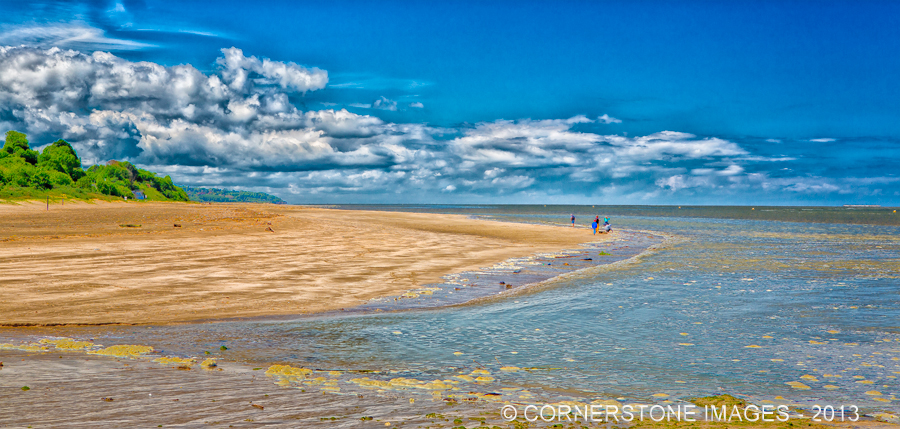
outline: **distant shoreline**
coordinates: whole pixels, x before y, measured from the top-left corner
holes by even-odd
[[[347,210],[373,210],[451,214],[504,215],[555,216],[562,221],[567,220],[570,214],[574,214],[581,224],[599,214],[610,216],[614,219],[627,216],[638,217],[665,217],[711,219],[733,219],[763,221],[895,226],[900,226],[900,216],[897,212],[898,207],[854,207],[832,206],[768,206],[756,205],[734,206],[688,205],[553,205],[531,204],[514,205],[508,204],[334,204],[330,205],[309,205],[309,207],[326,207]]]

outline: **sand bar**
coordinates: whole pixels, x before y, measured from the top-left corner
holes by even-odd
[[[64,324],[160,324],[227,318],[314,313],[352,307],[372,298],[397,295],[424,284],[439,282],[442,275],[493,265],[512,257],[576,248],[579,243],[605,239],[584,228],[525,225],[472,219],[457,215],[333,210],[303,207],[261,204],[103,203],[56,202],[47,211],[44,203],[0,204],[0,326]]]

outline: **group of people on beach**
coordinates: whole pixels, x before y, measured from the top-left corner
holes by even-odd
[[[605,217],[601,228],[600,223],[600,218],[598,214],[591,224],[593,232],[596,235],[598,232],[598,227],[600,233],[610,233],[612,230],[610,222],[610,218],[607,216]],[[575,215],[572,213],[571,218],[572,227],[575,227]]]

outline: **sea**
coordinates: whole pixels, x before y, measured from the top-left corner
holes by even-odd
[[[330,374],[325,390],[341,402],[341,394],[406,395],[412,400],[489,401],[499,404],[686,403],[694,398],[728,394],[756,404],[788,404],[794,409],[856,407],[861,415],[900,415],[900,217],[892,207],[787,207],[484,205],[335,205],[335,209],[427,212],[437,216],[452,214],[517,223],[568,226],[573,214],[578,228],[588,228],[595,216],[610,217],[613,230],[608,240],[563,251],[515,259],[473,272],[449,273],[441,284],[428,285],[401,296],[373,300],[355,309],[331,313],[168,326],[104,327],[56,329],[53,334],[109,344],[149,344],[162,354],[189,357],[227,347],[229,360],[251,366],[287,365]],[[280,388],[316,388],[305,380],[274,374]],[[47,332],[30,331],[34,340]]]

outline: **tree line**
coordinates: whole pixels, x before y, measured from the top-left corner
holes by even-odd
[[[6,195],[20,195],[26,197],[35,194],[28,191],[43,191],[56,190],[69,195],[89,197],[93,194],[134,199],[136,191],[140,191],[149,200],[189,201],[188,196],[182,188],[175,186],[169,176],[159,177],[152,172],[138,168],[128,162],[110,161],[105,165],[94,165],[85,170],[74,148],[66,141],[61,139],[45,147],[41,152],[31,149],[26,135],[16,131],[7,131],[5,141],[0,151],[0,189]]]
[[[267,193],[211,188],[183,186],[187,194],[193,201],[206,202],[244,202],[261,203],[286,204],[286,202],[278,197]]]

